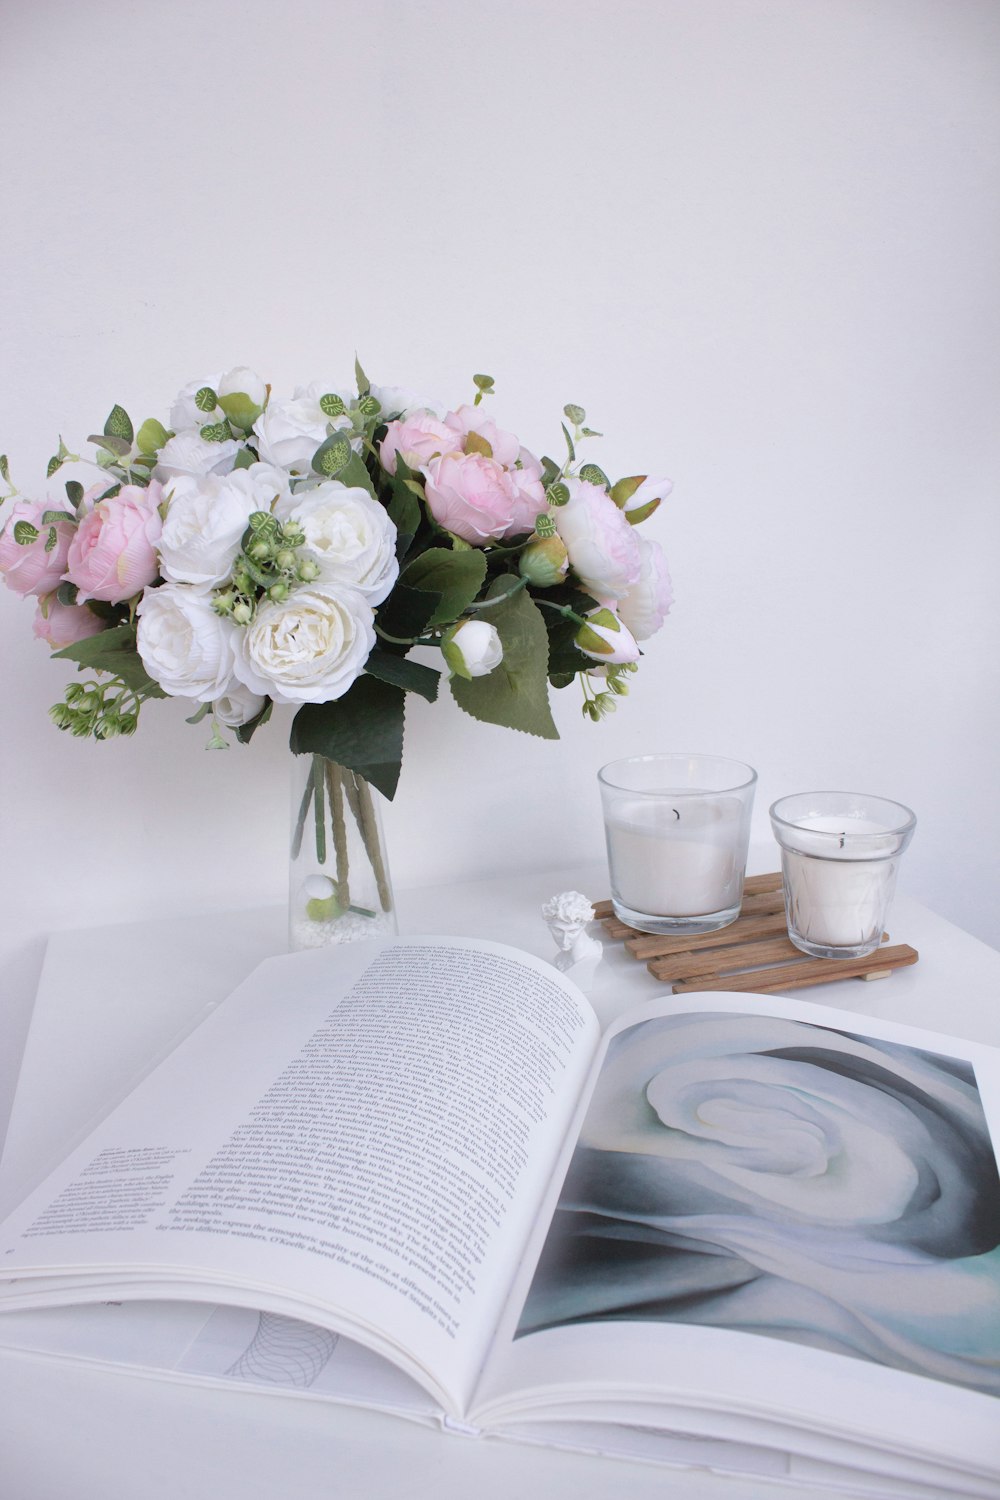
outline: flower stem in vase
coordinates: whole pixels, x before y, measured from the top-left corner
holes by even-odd
[[[357,772],[319,755],[296,757],[293,767],[296,778],[292,799],[293,819],[290,844],[290,946],[294,949],[393,934],[397,929],[378,806],[365,779]],[[313,832],[307,838],[306,827],[311,823]]]

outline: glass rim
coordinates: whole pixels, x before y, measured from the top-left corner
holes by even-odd
[[[827,790],[787,794],[773,802],[769,809],[769,816],[773,825],[799,832],[804,832],[820,841],[840,841],[844,838],[870,840],[896,838],[913,832],[917,821],[916,814],[906,805],[882,795],[834,790]],[[779,810],[783,805],[793,800],[806,799],[816,797],[841,797],[853,799],[860,803],[878,803],[884,807],[896,809],[901,817],[891,825],[877,831],[852,831],[849,826],[839,831],[807,828],[783,815]]]
[[[661,797],[668,794],[673,798],[716,796],[744,790],[755,785],[758,779],[757,771],[747,763],[729,757],[697,752],[657,752],[644,755],[621,757],[602,766],[596,774],[601,785],[615,791],[622,791],[638,797]],[[697,761],[710,762],[717,766],[728,766],[743,774],[742,779],[733,780],[731,784],[713,788],[700,787],[680,788],[635,788],[611,777],[619,767],[667,761]]]

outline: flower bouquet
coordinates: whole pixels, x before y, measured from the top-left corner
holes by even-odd
[[[184,386],[169,412],[169,426],[151,417],[136,430],[124,407],[114,406],[88,460],[60,442],[47,477],[69,464],[96,466],[97,482],[66,481],[64,501],[26,499],[11,485],[7,457],[0,458],[5,486],[0,569],[11,589],[38,600],[33,632],[82,673],[50,713],[59,729],[102,740],[134,733],[146,700],[177,696],[198,706],[189,723],[210,719],[212,747],[250,740],[278,704],[294,706],[290,747],[307,768],[292,845],[310,828],[320,866],[327,863],[327,832],[337,876],[314,876],[306,916],[320,924],[372,914],[389,899],[384,871],[372,906],[350,896],[347,826],[358,829],[371,866],[376,867],[369,783],[391,799],[401,770],[405,694],[435,700],[443,670],[456,703],[472,717],[548,738],[557,738],[547,691],[580,682],[585,715],[599,720],[625,692],[644,640],[659,628],[672,600],[662,549],[635,529],[671,490],[670,481],[639,475],[612,481],[596,464],[579,462],[578,445],[595,434],[579,406],[564,407],[565,459],[537,458],[485,413],[493,379],[477,374],[472,402],[446,412],[397,388],[374,386],[356,363],[356,392],[315,381],[283,399],[246,367]]]

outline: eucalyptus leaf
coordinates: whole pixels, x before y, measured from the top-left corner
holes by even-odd
[[[343,433],[335,433],[325,439],[315,452],[312,459],[312,467],[315,472],[327,478],[339,477],[340,473],[348,464],[353,454],[349,439]]]
[[[574,404],[567,404],[563,409],[565,415],[569,421],[573,422],[575,426],[582,427],[586,419],[586,415],[585,411],[581,406]]]
[[[356,771],[391,800],[397,787],[402,762],[405,694],[401,689],[366,673],[358,677],[343,697],[329,703],[301,705],[291,725],[290,747],[295,754],[318,754]]]
[[[611,486],[608,477],[598,465],[589,463],[582,466],[579,472],[579,477],[583,480],[609,490]]]
[[[91,434],[86,440],[113,457],[127,456],[131,449],[131,444],[115,434]],[[98,461],[102,462],[99,454]]]
[[[454,676],[450,683],[452,694],[461,708],[475,718],[550,739],[559,738],[548,703],[548,636],[541,612],[525,591],[520,591],[492,608],[482,609],[476,617],[494,625],[500,637],[504,652],[502,662],[489,674],[469,680]],[[490,592],[504,593],[510,587],[508,579],[500,578],[491,587]]]
[[[449,623],[457,619],[477,596],[485,580],[487,568],[486,556],[481,550],[455,551],[445,548],[429,548],[411,561],[402,572],[401,579],[408,587],[437,593],[441,600],[427,624],[433,626]]]
[[[320,398],[319,405],[324,414],[330,418],[334,418],[345,414],[347,407],[342,397],[335,393],[327,393]]]
[[[215,423],[203,425],[200,430],[200,435],[203,441],[212,443],[217,442],[223,442],[229,440],[232,436],[228,420],[223,420]]]
[[[127,413],[122,406],[116,404],[112,409],[104,425],[104,431],[105,437],[113,437],[123,440],[126,446],[125,451],[129,451],[134,439],[134,432],[133,425]]]
[[[198,390],[194,399],[196,408],[203,413],[209,413],[216,409],[218,402],[216,392],[209,386],[204,386]]]

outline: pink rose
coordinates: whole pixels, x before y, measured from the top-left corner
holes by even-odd
[[[67,521],[46,524],[42,520],[45,511],[61,508],[49,501],[20,500],[13,506],[0,537],[0,572],[4,573],[7,586],[22,596],[33,595],[40,596],[53,591],[62,579],[67,565],[67,557],[74,530],[74,523]],[[38,536],[31,542],[23,543],[16,541],[14,533],[15,525],[23,520],[37,530]],[[54,530],[56,543],[47,552],[46,547]]]
[[[118,494],[97,502],[94,507],[81,521],[69,547],[66,575],[79,589],[79,602],[94,599],[115,603],[131,599],[158,576],[157,544],[163,526],[157,508],[161,498],[161,486],[154,480],[147,489],[137,486],[124,486]]]
[[[432,515],[441,527],[475,545],[483,545],[501,538],[508,533],[523,507],[507,471],[498,463],[479,454],[448,454],[432,461],[426,470],[426,497]]]
[[[389,422],[379,453],[381,465],[391,476],[396,473],[396,454],[401,453],[405,463],[412,469],[422,468],[434,458],[442,455],[461,451],[461,440],[458,434],[428,411],[418,411],[403,419]]]
[[[640,547],[640,574],[638,580],[618,603],[618,615],[637,641],[647,639],[659,630],[673,602],[672,586],[664,553],[659,544],[640,535],[636,538]]]
[[[39,603],[33,624],[34,637],[44,640],[55,651],[105,630],[105,622],[84,605],[63,605],[53,595],[45,604]]]
[[[505,533],[508,537],[533,531],[536,517],[547,509],[547,500],[543,483],[540,478],[541,468],[536,459],[532,460],[534,467],[511,468],[507,472],[514,499],[511,521]],[[521,452],[531,459],[526,450]]]
[[[517,461],[521,453],[521,446],[517,437],[501,429],[478,408],[470,405],[464,405],[456,411],[448,413],[445,418],[445,424],[463,439],[472,431],[491,445],[493,460],[510,469]]]
[[[603,487],[583,480],[571,478],[563,481],[570,494],[570,499],[565,505],[553,509],[552,518],[569,554],[570,566],[585,589],[600,601],[621,599],[640,578],[641,558],[638,535]]]

